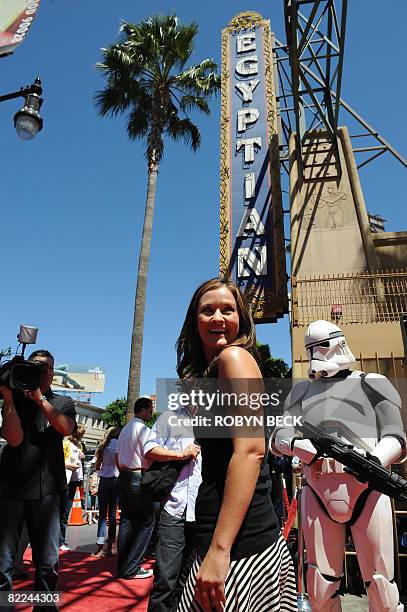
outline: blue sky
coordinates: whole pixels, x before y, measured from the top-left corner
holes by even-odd
[[[106,392],[94,398],[94,404],[102,405],[126,393],[131,329],[138,257],[146,188],[146,166],[143,143],[127,141],[123,120],[98,118],[91,96],[104,84],[94,65],[100,58],[100,48],[115,42],[121,19],[137,22],[155,12],[175,12],[182,21],[197,20],[199,30],[192,62],[211,56],[220,63],[220,30],[241,10],[256,10],[269,19],[278,38],[284,39],[282,0],[223,3],[193,3],[182,0],[145,2],[132,0],[42,0],[38,15],[26,39],[13,56],[1,59],[1,94],[13,91],[41,76],[44,89],[44,130],[30,143],[19,141],[11,121],[21,101],[4,102],[0,106],[2,155],[0,348],[14,344],[20,322],[40,327],[38,345],[53,350],[58,363],[98,364],[106,369]],[[192,293],[198,284],[218,273],[219,177],[219,99],[212,106],[212,116],[198,118],[203,144],[196,155],[179,144],[167,143],[159,177],[150,264],[142,368],[142,393],[153,392],[156,377],[172,377],[175,373],[175,343]],[[405,77],[407,5],[404,0],[357,0],[350,1],[342,94],[344,98],[400,152],[407,156],[405,108],[407,89]],[[387,218],[387,231],[406,230],[405,169],[387,154],[360,172],[368,210]],[[258,326],[259,339],[270,344],[273,355],[291,359],[287,317],[276,325]]]

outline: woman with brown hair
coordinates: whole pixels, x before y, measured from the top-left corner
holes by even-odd
[[[83,446],[81,441],[86,431],[85,427],[81,424],[78,424],[77,427],[67,439],[69,445],[65,462],[67,477],[68,488],[61,497],[61,511],[60,534],[60,550],[70,550],[66,543],[66,531],[77,487],[82,485],[83,481],[83,467],[82,460],[84,459]],[[69,479],[69,472],[71,474]]]
[[[292,561],[284,540],[281,536],[269,493],[268,469],[265,459],[267,447],[262,427],[258,432],[246,430],[245,435],[238,435],[231,427],[226,437],[215,437],[202,429],[195,433],[202,450],[202,480],[196,504],[197,558],[192,568],[178,608],[179,612],[199,611],[238,612],[293,612],[297,610],[295,578]],[[227,279],[212,279],[202,284],[193,295],[177,345],[177,371],[180,379],[211,378],[221,389],[226,387],[244,398],[245,406],[239,405],[239,411],[250,409],[250,391],[263,389],[262,377],[256,361],[257,351],[254,325],[247,306],[237,286]]]
[[[117,447],[117,440],[121,431],[121,427],[116,426],[109,429],[105,438],[98,447],[95,454],[96,460],[94,469],[99,472],[99,484],[97,496],[98,500],[99,515],[97,535],[97,549],[93,556],[100,558],[111,554],[113,545],[116,538],[116,512],[118,504],[117,478],[120,473],[115,463],[115,455]],[[109,519],[108,536],[106,540],[106,518],[107,514]]]

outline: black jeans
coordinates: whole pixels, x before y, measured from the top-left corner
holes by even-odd
[[[111,544],[115,542],[116,534],[116,512],[118,504],[117,477],[100,477],[98,492],[98,499],[99,515],[97,535],[97,544],[102,544],[105,542],[106,534],[106,518],[107,512],[109,517],[108,540]]]
[[[60,528],[60,532],[59,545],[66,544],[66,530],[68,525],[70,512],[72,508],[75,495],[77,487],[82,485],[82,481],[73,481],[71,480],[68,484],[68,488],[66,494],[64,503],[61,496],[61,513]]]
[[[190,566],[189,562],[192,558],[192,554],[195,549],[195,522],[186,522],[185,514],[180,518],[171,515],[164,510],[160,514],[159,536],[155,569],[155,577],[148,608],[148,612],[172,612],[176,610],[189,572]]]
[[[141,472],[130,472],[122,471],[119,476],[117,482],[119,494],[121,513],[117,543],[118,556],[117,561],[117,573],[119,578],[127,578],[136,574],[140,567],[154,527],[154,505],[141,488],[140,484],[141,478]]]
[[[37,500],[28,500],[6,499],[0,501],[0,591],[12,591],[12,582],[13,566],[24,521],[27,525],[32,551],[32,557],[35,569],[34,591],[56,591],[58,576],[58,568],[60,521],[60,493],[56,492]],[[33,610],[57,610],[57,607],[48,607],[36,606]]]

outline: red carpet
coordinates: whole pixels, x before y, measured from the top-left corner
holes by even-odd
[[[122,580],[114,577],[116,559],[116,555],[103,559],[95,559],[85,553],[62,551],[60,557],[60,571],[58,588],[61,593],[62,602],[59,609],[86,612],[97,612],[104,611],[129,612],[134,610],[146,612],[148,604],[148,596],[152,586],[153,578],[138,580]],[[34,573],[32,565],[26,564],[31,558],[30,548],[25,555],[26,568],[31,573],[28,580],[14,582],[15,592],[21,591],[32,590]],[[30,610],[31,606],[18,606],[18,610]],[[153,567],[152,563],[146,563],[142,565],[148,569]]]

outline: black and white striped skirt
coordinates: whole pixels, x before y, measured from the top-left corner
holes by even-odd
[[[262,552],[255,555],[232,562],[225,583],[225,590],[226,604],[223,612],[297,612],[297,597],[295,577],[292,559],[284,540],[281,535],[277,542]],[[196,576],[203,559],[197,558],[192,567],[178,607],[178,612],[201,612],[202,608],[194,597]]]

